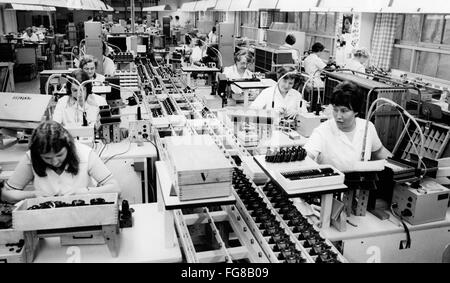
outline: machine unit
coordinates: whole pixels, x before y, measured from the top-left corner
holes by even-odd
[[[168,38],[169,40],[171,36],[170,23],[170,17],[166,16],[164,16],[162,20],[163,20],[163,33],[165,37],[166,41]]]
[[[292,56],[291,50],[280,50],[272,48],[266,47],[255,47],[255,71],[263,73],[270,72],[275,72],[278,67],[285,65],[290,65],[294,66]]]
[[[411,188],[410,186],[403,184],[396,185],[393,194],[392,203],[394,206],[394,210],[397,214],[402,216],[410,224],[415,225],[438,221],[445,219],[447,210],[449,203],[450,190],[434,181],[433,179],[425,179],[421,184],[420,189]]]
[[[221,52],[223,63],[222,61],[223,66],[227,66],[235,64],[234,63],[234,59],[233,55],[234,51],[233,49],[234,41],[234,22],[232,23],[219,23],[217,27],[219,50]],[[212,24],[211,26],[208,27],[212,27]]]
[[[85,22],[84,25],[85,34],[85,38],[86,54],[92,55],[96,58],[98,62],[103,62],[103,53],[102,30],[102,24],[99,22]],[[101,74],[103,73],[103,64],[97,64],[97,68],[96,71]]]

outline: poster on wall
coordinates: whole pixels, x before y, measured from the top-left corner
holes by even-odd
[[[260,14],[259,24],[259,28],[268,28],[269,26],[269,13],[266,11],[261,11]]]

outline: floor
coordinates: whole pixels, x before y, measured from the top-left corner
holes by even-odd
[[[34,80],[23,82],[16,82],[15,85],[15,92],[18,93],[31,93],[40,94],[40,85],[39,74]]]

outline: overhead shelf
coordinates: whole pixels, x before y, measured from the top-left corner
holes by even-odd
[[[391,7],[384,8],[382,12],[387,13],[429,13],[446,14],[450,13],[450,2],[447,0],[426,0],[428,1],[420,0],[394,0]]]
[[[6,6],[6,10],[26,11],[47,11],[51,12],[52,11],[56,11],[56,8],[51,6],[30,5],[18,4],[9,4]]]
[[[368,12],[375,13],[380,12],[388,7],[391,0],[372,0],[368,1],[350,0],[338,0],[340,1],[332,0],[321,0],[318,7],[313,7],[310,11],[325,12]]]
[[[203,1],[198,1],[196,5],[194,10],[197,11],[206,11],[211,9],[216,5],[217,1],[218,0],[201,0]]]
[[[229,11],[256,11],[258,10],[253,10],[249,9],[250,1],[252,0],[232,0],[231,4],[229,8]]]
[[[313,8],[316,7],[318,0],[298,0],[294,1],[290,0],[279,0],[277,5],[276,8],[277,9],[283,12],[305,12],[309,11]]]
[[[151,12],[166,11],[170,11],[172,10],[170,5],[159,5],[157,6],[147,7],[142,10],[145,12]]]
[[[218,0],[213,10],[218,11],[229,11],[229,10],[232,0]]]
[[[189,2],[183,3],[181,7],[180,6],[180,11],[185,12],[193,12],[195,11],[195,7],[197,3],[196,1],[192,1],[194,2]]]
[[[254,10],[256,11],[262,9],[276,9],[277,4],[278,0],[252,0],[249,7],[250,10]],[[293,0],[292,2],[294,2]]]

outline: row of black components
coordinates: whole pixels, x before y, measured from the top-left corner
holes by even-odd
[[[168,114],[168,115],[172,115],[176,114],[176,109],[172,102],[170,98],[168,98],[163,101],[163,104]]]
[[[302,245],[308,252],[310,256],[316,257],[315,262],[320,263],[339,263],[338,255],[333,251],[331,246],[327,244],[324,238],[319,233],[298,210],[291,200],[285,195],[285,193],[272,183],[268,183],[263,187],[263,191],[270,201],[274,208],[278,210],[278,212]]]
[[[132,227],[132,214],[134,211],[134,210],[132,207],[131,209],[127,200],[123,200],[122,202],[121,209],[119,212],[119,227],[122,228],[127,228]]]
[[[14,243],[8,243],[4,245],[6,246],[4,247],[9,248],[9,252],[13,252],[20,253],[22,250],[25,244],[24,238],[18,241],[20,242]],[[18,248],[15,248],[16,247]]]
[[[131,52],[118,52],[120,53],[116,53],[114,57],[114,61],[119,62],[132,62],[134,60],[133,55]]]
[[[302,254],[296,247],[282,227],[280,223],[276,218],[258,193],[252,185],[250,181],[240,169],[235,168],[233,175],[233,185],[235,190],[251,215],[269,245],[277,256],[277,259],[282,262],[291,263],[303,263],[307,261]]]
[[[335,172],[332,168],[322,168],[320,169],[298,170],[294,171],[284,172],[281,173],[282,176],[292,181],[316,178],[327,177],[339,175],[339,174]]]
[[[152,115],[152,117],[156,118],[158,117],[162,117],[163,115],[162,109],[159,107],[157,108],[153,108],[151,109]]]
[[[291,162],[298,161],[302,161],[306,158],[307,154],[306,150],[301,146],[296,146],[292,147],[289,147],[277,149],[273,151],[270,149],[267,151],[265,159],[266,162],[274,163]]]
[[[211,114],[211,111],[206,107],[204,107],[201,112],[203,118],[206,118],[207,116],[207,115]]]
[[[28,208],[28,210],[46,209],[55,208],[72,207],[81,206],[85,206],[89,205],[83,200],[73,200],[70,204],[65,202],[59,201],[49,201],[42,203],[38,205],[34,205]],[[106,202],[106,200],[102,198],[97,198],[89,200],[90,205],[96,205],[114,204],[114,202]]]

